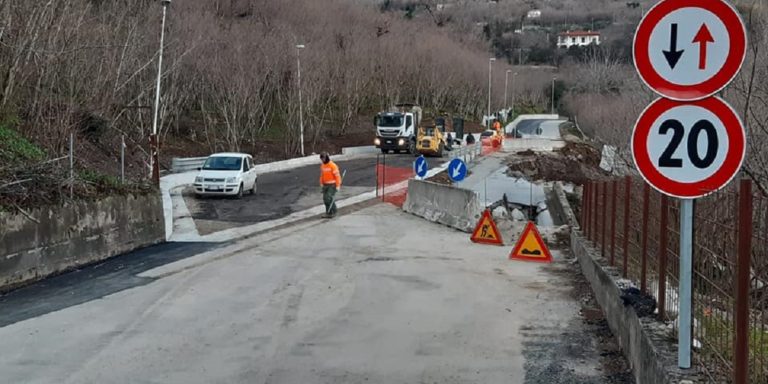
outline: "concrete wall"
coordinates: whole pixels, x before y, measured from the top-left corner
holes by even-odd
[[[59,207],[40,208],[28,212],[34,220],[22,214],[0,213],[0,293],[29,282],[79,266],[95,262],[136,249],[164,241],[165,234],[162,203],[159,194],[138,196],[115,196],[92,202],[78,202]]]
[[[688,380],[693,383],[700,382],[700,378],[693,372],[678,369],[676,363],[676,345],[669,340],[665,325],[651,318],[639,318],[633,306],[625,306],[621,297],[622,293],[618,283],[622,276],[615,268],[610,267],[588,240],[585,239],[578,229],[571,232],[571,250],[579,262],[583,274],[590,284],[596,299],[604,313],[609,326],[631,366],[637,383],[676,384]],[[561,183],[554,184],[557,208],[573,228],[578,228],[579,223],[569,204]]]
[[[693,371],[678,369],[676,363],[676,345],[668,339],[664,325],[650,318],[639,318],[632,306],[625,306],[621,298],[621,292],[617,283],[620,275],[601,264],[605,262],[579,231],[573,231],[571,237],[571,247],[581,266],[582,272],[590,284],[597,300],[603,311],[610,328],[617,339],[632,368],[637,383],[675,384],[687,381],[695,383],[701,380]]]
[[[482,207],[476,193],[472,191],[427,181],[411,179],[408,183],[408,189],[406,201],[403,207],[404,211],[420,216],[430,221],[439,223],[467,232],[472,232],[482,212]]]

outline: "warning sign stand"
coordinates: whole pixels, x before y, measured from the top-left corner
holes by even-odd
[[[522,233],[509,257],[510,260],[519,260],[539,262],[550,263],[552,262],[552,257],[546,245],[542,239],[534,223],[529,221],[526,227]]]
[[[496,245],[504,245],[500,234],[491,214],[490,210],[486,209],[483,213],[471,237],[471,241],[478,243]]]

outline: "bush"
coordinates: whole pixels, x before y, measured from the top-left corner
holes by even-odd
[[[0,161],[4,164],[9,164],[32,161],[31,162],[41,161],[45,155],[44,151],[23,137],[13,129],[7,128],[5,124],[0,123]]]

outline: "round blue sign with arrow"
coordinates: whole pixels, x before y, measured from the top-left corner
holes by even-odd
[[[427,175],[428,165],[426,160],[423,156],[419,156],[414,162],[414,166],[413,164],[415,174],[419,177],[422,178]]]
[[[455,182],[459,182],[463,180],[466,176],[467,172],[467,167],[465,163],[459,158],[454,158],[449,164],[447,171],[450,179]]]

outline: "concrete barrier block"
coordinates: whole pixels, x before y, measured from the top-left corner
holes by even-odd
[[[408,191],[405,203],[403,207],[405,211],[424,218],[430,221],[440,223],[468,233],[473,230],[482,212],[482,207],[476,192],[423,180],[410,179],[408,183]]]

